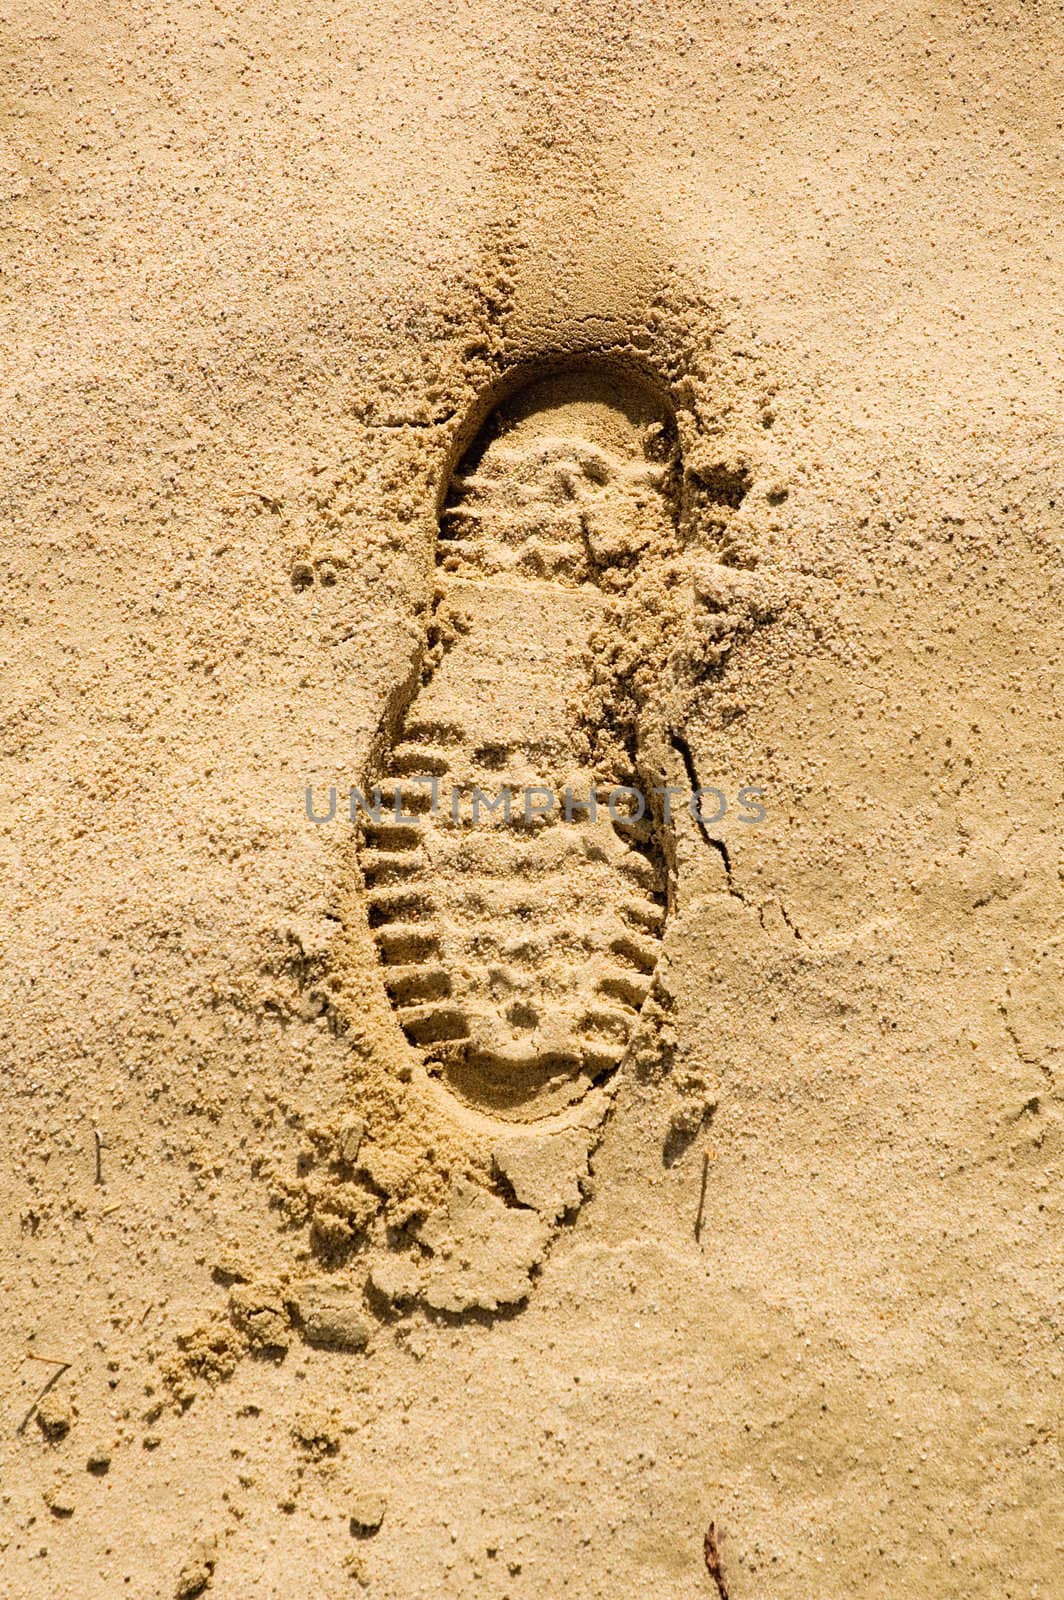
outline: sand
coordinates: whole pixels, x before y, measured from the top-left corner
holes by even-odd
[[[95,7],[9,9],[4,53],[2,697],[0,1037],[4,1042],[0,1590],[5,1600],[321,1596],[723,1600],[1051,1600],[1061,1592],[1061,713],[1061,16],[1058,8],[621,4]],[[646,792],[641,825],[563,812],[565,789]],[[470,818],[473,791],[555,794],[553,816]],[[385,804],[424,777],[415,823],[348,812],[351,788]],[[685,803],[692,787],[723,795],[722,817]]]

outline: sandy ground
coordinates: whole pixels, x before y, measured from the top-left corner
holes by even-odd
[[[605,4],[8,5],[3,20],[2,968],[3,1130],[0,1595],[11,1598],[348,1596],[708,1600],[1050,1600],[1064,1592],[1060,1474],[1061,1046],[1061,141],[1064,23],[1058,6]],[[592,373],[620,350],[654,379],[679,429],[679,508],[612,611],[557,657],[599,687],[582,712],[586,755],[623,700],[641,753],[685,749],[700,783],[765,787],[765,823],[663,839],[670,903],[653,983],[619,1067],[542,1124],[425,1062],[392,1013],[369,925],[365,855],[348,824],[308,822],[303,797],[380,774],[446,648],[435,556],[437,515],[455,467],[521,363]],[[579,407],[551,420],[551,461],[586,460],[594,419]],[[521,626],[546,649],[562,612],[530,607]]]

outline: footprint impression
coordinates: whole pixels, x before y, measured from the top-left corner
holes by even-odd
[[[611,742],[607,760],[588,713],[603,699],[601,667],[589,645],[646,552],[674,544],[677,455],[674,425],[657,397],[629,377],[581,368],[536,381],[494,410],[452,479],[440,521],[435,605],[424,677],[382,768],[379,820],[366,819],[362,866],[383,979],[402,1028],[430,1071],[460,1103],[492,1118],[527,1124],[566,1114],[618,1068],[633,1034],[658,959],[667,907],[666,847],[660,805],[634,726]]]

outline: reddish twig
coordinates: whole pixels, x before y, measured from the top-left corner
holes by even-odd
[[[710,1156],[708,1151],[704,1151],[702,1168],[700,1193],[697,1212],[694,1227],[694,1235],[696,1242],[700,1242],[705,1206]]]

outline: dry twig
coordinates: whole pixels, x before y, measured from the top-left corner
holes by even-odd
[[[711,1521],[707,1529],[704,1540],[704,1557],[707,1570],[710,1576],[715,1582],[720,1600],[729,1600],[729,1592],[719,1549],[717,1544],[715,1523]]]

